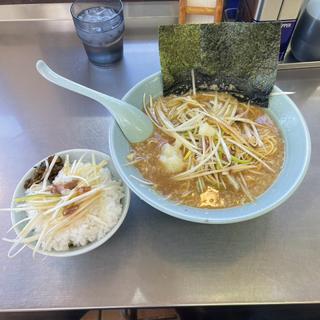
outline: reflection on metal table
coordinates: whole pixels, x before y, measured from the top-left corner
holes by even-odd
[[[127,219],[112,240],[96,250],[85,255],[66,259],[49,258],[43,259],[39,256],[33,261],[31,251],[26,250],[12,260],[7,258],[8,243],[0,242],[0,260],[1,264],[0,283],[0,310],[26,310],[195,305],[221,305],[283,303],[307,303],[320,302],[320,290],[319,279],[320,216],[318,212],[320,141],[318,130],[320,115],[320,69],[283,70],[279,72],[277,84],[283,90],[297,92],[292,97],[306,118],[312,138],[313,150],[310,168],[303,183],[295,194],[285,203],[271,213],[252,221],[229,225],[201,225],[175,219],[157,211],[133,196]],[[47,155],[63,149],[76,148],[92,148],[108,153],[108,129],[111,119],[106,110],[94,102],[50,84],[39,76],[35,69],[35,61],[41,57],[60,74],[104,93],[120,98],[136,83],[159,69],[159,64],[156,27],[150,26],[143,28],[138,24],[128,22],[124,48],[124,60],[105,69],[90,65],[70,19],[54,20],[40,20],[0,22],[0,207],[8,207],[15,185],[23,174],[31,165]],[[0,232],[2,237],[11,224],[8,213],[2,213]]]

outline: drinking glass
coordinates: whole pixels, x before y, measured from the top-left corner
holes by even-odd
[[[72,15],[76,31],[79,37],[82,41],[89,60],[94,64],[100,66],[106,66],[121,59],[123,55],[123,38],[124,28],[123,5],[121,0],[75,0],[70,9]]]
[[[295,58],[299,61],[320,61],[320,0],[310,0],[305,3],[305,6],[301,13],[291,40],[291,50]]]

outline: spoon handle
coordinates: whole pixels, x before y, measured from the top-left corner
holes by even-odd
[[[114,98],[74,82],[56,73],[51,69],[47,65],[44,61],[40,60],[36,62],[36,67],[39,73],[47,80],[57,85],[90,98],[102,104],[112,115],[115,119],[128,140],[133,143],[143,141],[151,136],[153,132],[153,125],[151,121],[145,113],[124,101]]]
[[[117,99],[115,99],[99,92],[82,85],[66,78],[56,73],[42,60],[37,60],[36,67],[38,71],[44,78],[53,83],[59,86],[88,97],[101,103],[104,104],[107,102],[111,102],[108,108],[111,113],[113,108],[112,104],[117,103]],[[118,103],[120,107],[122,105]]]

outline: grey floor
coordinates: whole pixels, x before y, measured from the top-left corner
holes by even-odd
[[[80,320],[80,319],[85,313],[85,311],[56,311],[54,312],[27,312],[15,313],[17,312],[9,313],[0,313],[0,320]]]
[[[315,304],[313,305],[289,305],[267,306],[259,306],[227,307],[205,308],[181,308],[177,310],[180,315],[182,320],[320,320],[320,305]]]
[[[294,305],[264,306],[236,307],[192,308],[180,308],[176,309],[182,320],[320,320],[320,305],[316,304],[312,305]],[[86,318],[87,311],[57,311],[55,312],[40,312],[4,313],[0,313],[0,320],[68,320],[93,319],[92,317],[96,313],[92,312]],[[138,316],[138,320],[164,320],[166,319],[153,310],[153,313],[141,312],[144,316]],[[114,315],[109,317],[107,312],[103,315],[103,320],[111,320],[115,319]]]

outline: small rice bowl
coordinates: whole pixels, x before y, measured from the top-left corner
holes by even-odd
[[[119,181],[112,180],[111,174],[108,168],[104,168],[103,172],[106,184],[113,182],[116,188],[105,191],[85,216],[81,219],[77,221],[71,226],[62,232],[58,234],[49,242],[42,241],[40,247],[42,250],[49,251],[55,250],[56,251],[62,251],[69,250],[71,246],[76,247],[84,246],[91,242],[93,242],[102,238],[116,225],[120,218],[122,213],[122,207],[121,200],[124,196],[123,187]],[[55,180],[59,180],[59,175]],[[35,230],[40,232],[42,230]]]
[[[103,179],[101,187],[103,188],[103,192],[93,199],[89,207],[87,207],[85,215],[79,216],[68,226],[62,229],[52,237],[46,237],[38,241],[29,241],[24,243],[19,235],[30,219],[38,213],[32,210],[15,210],[16,206],[16,200],[32,194],[35,190],[24,189],[24,182],[34,173],[34,168],[39,166],[46,158],[40,161],[27,172],[18,184],[14,193],[11,206],[11,213],[12,227],[19,236],[15,239],[5,239],[13,244],[8,253],[9,258],[17,255],[23,248],[28,247],[36,253],[52,256],[63,257],[74,256],[88,252],[98,247],[111,238],[121,225],[125,218],[130,204],[130,192],[127,186],[123,183],[114,166],[112,161],[108,155],[94,150],[82,149],[74,149],[59,152],[55,154],[65,158],[68,154],[70,158],[70,166],[76,160],[82,159],[84,165],[91,161],[93,153],[97,163],[107,160],[107,164],[98,175]],[[53,181],[55,183],[63,182],[68,182],[69,177],[60,171]],[[41,224],[36,224],[27,237],[42,233],[42,229]],[[68,193],[61,192],[63,196]]]

